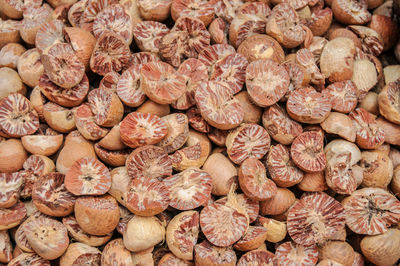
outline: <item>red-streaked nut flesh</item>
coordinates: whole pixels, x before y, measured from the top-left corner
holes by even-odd
[[[17,172],[13,172],[15,173],[0,173],[0,208],[7,208],[11,207],[15,204],[16,204],[20,196],[20,192],[22,188],[24,181],[23,175],[22,175]]]
[[[194,260],[199,266],[214,265],[232,266],[236,265],[237,257],[235,253],[231,247],[218,247],[213,245],[205,239],[204,241],[200,243],[195,245],[194,250],[195,255]]]
[[[280,187],[288,187],[292,186],[301,182],[305,174],[298,168],[296,166],[290,156],[289,149],[285,146],[281,144],[276,145],[271,147],[268,154],[266,162],[267,168],[272,180]]]
[[[326,119],[329,114],[331,110],[331,104],[330,99],[327,98],[322,94],[318,92],[312,87],[305,87],[291,92],[288,98],[286,106],[287,111],[290,116],[297,121],[304,123],[312,124],[316,124],[320,123]]]
[[[206,203],[210,199],[211,195],[212,179],[210,175],[205,171],[194,168],[189,168],[175,175],[168,177],[164,179],[164,183],[168,191],[171,200],[169,203],[170,206],[179,210],[187,210],[194,209]]]
[[[337,82],[331,84],[322,91],[322,94],[330,100],[332,105],[332,110],[344,113],[348,113],[355,109],[357,105],[357,88],[353,81],[349,80],[346,80]]]
[[[248,158],[241,163],[240,168],[238,174],[238,178],[240,187],[247,197],[253,200],[261,201],[269,199],[273,197],[276,193],[276,187],[275,183],[271,180],[267,178],[266,170],[263,164],[258,160],[254,158]]]
[[[53,172],[43,176],[38,179],[33,186],[32,195],[32,200],[37,209],[43,213],[47,215],[54,216],[64,216],[68,215],[73,212],[76,197],[65,188],[64,181],[64,175],[60,173]]]
[[[262,265],[271,266],[275,265],[275,256],[273,253],[266,250],[254,250],[246,253],[242,255],[237,264],[237,266],[242,266],[254,264],[252,265]]]
[[[293,62],[287,62],[283,64],[289,76],[290,81],[289,82],[289,87],[284,99],[288,97],[291,92],[304,86],[307,86],[309,83],[311,78],[309,73],[305,67],[297,63]]]
[[[284,62],[285,54],[280,44],[273,38],[267,35],[263,34],[254,34],[243,41],[238,47],[237,52],[245,56],[249,62],[261,59],[269,59],[273,60],[278,63]]]
[[[309,131],[301,134],[294,140],[291,146],[290,150],[290,154],[293,161],[300,169],[306,172],[319,172],[325,169],[327,161],[323,148],[324,144],[324,140],[322,135],[318,132],[314,131]]]
[[[357,108],[349,114],[350,118],[351,118],[356,129],[356,143],[360,148],[367,149],[374,149],[378,147],[383,143],[385,138],[383,130],[379,128],[374,115],[362,108]]]
[[[162,38],[170,31],[166,25],[162,23],[155,21],[143,21],[136,24],[133,28],[133,36],[136,43],[141,51],[146,52],[151,52],[158,53],[160,46]]]
[[[38,129],[39,125],[39,118],[37,113],[34,109],[30,101],[25,97],[21,94],[17,93],[13,93],[3,99],[0,103],[0,129],[10,136],[15,137],[20,137],[33,134]]]
[[[257,218],[259,213],[259,202],[251,199],[244,194],[238,194],[237,193],[236,198],[238,205],[240,205],[242,209],[246,210],[249,220],[250,223],[254,222]],[[227,197],[223,197],[214,202],[217,203],[225,205],[227,201]]]
[[[9,208],[0,208],[0,230],[4,230],[12,228],[17,226],[23,221],[26,216],[27,212],[25,206],[22,202],[19,202]]]
[[[75,124],[78,130],[86,140],[98,140],[106,136],[108,132],[108,130],[104,128],[101,127],[95,123],[95,120],[94,115],[88,103],[84,103],[74,109],[74,116]]]
[[[384,117],[391,122],[396,124],[400,124],[400,108],[399,104],[400,94],[400,80],[394,81],[396,82],[391,82],[385,86],[378,96],[379,110],[380,114]]]
[[[142,89],[140,81],[140,71],[142,67],[142,64],[137,64],[130,67],[122,73],[122,74],[118,79],[116,83],[116,90],[117,94],[122,102],[126,105],[132,107],[138,107],[146,100],[146,96]],[[112,73],[114,72],[109,72]]]
[[[65,226],[60,222],[54,219],[42,216],[30,220],[25,227],[25,231],[28,242],[32,247],[35,252],[43,258],[51,260],[60,257],[64,253],[67,248],[69,244],[69,240],[67,230]]]
[[[228,35],[229,25],[221,18],[215,18],[210,24],[208,28],[209,33],[210,31],[210,35],[211,43],[214,44],[225,44],[228,42],[227,33]]]
[[[166,232],[166,240],[168,247],[174,255],[181,259],[186,260],[193,260],[194,247],[195,247],[200,229],[199,226],[199,213],[196,211],[184,211],[173,217],[169,223]]]
[[[195,93],[195,100],[202,116],[209,124],[219,129],[225,130],[234,128],[240,124],[244,118],[244,114],[239,102],[229,91],[227,87],[221,83],[213,81],[201,83]]]
[[[9,236],[8,231],[4,230],[5,231],[0,231],[0,241],[1,245],[0,252],[0,261],[3,263],[8,263],[13,257],[13,247]]]
[[[94,265],[98,265],[100,264],[101,254],[100,250],[94,247],[92,247],[83,243],[77,242],[75,243],[71,243],[68,247],[66,251],[60,259],[60,265],[78,265],[85,264]]]
[[[111,185],[111,176],[109,171],[106,166],[96,159],[88,157],[83,157],[75,162],[69,169],[65,177],[65,185],[66,189],[75,195],[103,195],[110,189]]]
[[[226,143],[227,151],[229,157],[233,162],[237,164],[241,164],[245,159],[250,158],[260,159],[268,152],[270,145],[270,137],[266,129],[256,124],[243,124],[237,128],[229,133],[226,139]]]
[[[183,76],[178,72],[170,65],[163,62],[159,61],[157,62],[151,62],[143,65],[140,71],[140,77],[141,87],[144,93],[153,101],[160,104],[170,104],[178,99],[185,91],[185,80]]]
[[[399,222],[400,218],[400,202],[394,195],[380,188],[364,188],[356,191],[348,197],[344,199],[342,203],[346,212],[346,225],[354,232],[358,234],[376,235],[386,232],[391,225]]]
[[[275,253],[277,260],[278,265],[287,266],[295,264],[300,266],[315,265],[318,261],[318,248],[316,245],[306,246],[300,245],[294,242],[288,241],[290,242],[285,242],[278,246]]]
[[[89,0],[84,2],[83,6],[81,11],[79,7],[76,8],[74,13],[78,16],[78,12],[80,12],[78,22],[79,20],[79,26],[89,31],[93,31],[93,23],[98,13],[108,6],[113,4],[117,4],[119,2],[115,0]],[[74,16],[68,16],[70,17],[68,18],[72,17]]]
[[[167,126],[168,130],[167,136],[156,145],[161,146],[167,153],[171,153],[177,150],[183,146],[188,139],[189,131],[188,118],[185,114],[179,113],[172,113],[174,114],[167,115],[161,118]]]
[[[115,92],[117,91],[117,84],[121,77],[117,72],[109,72],[102,78],[99,84],[99,88],[102,89],[109,89]]]
[[[295,121],[291,119],[284,108],[277,104],[275,104],[265,109],[265,110],[262,116],[262,123],[264,127],[272,138],[276,141],[284,145],[290,145],[296,137],[303,132],[302,125]]]
[[[126,163],[127,172],[131,178],[143,178],[147,179],[151,178],[155,178],[160,180],[171,175],[172,175],[172,164],[170,159],[168,155],[162,147],[158,147],[153,145],[147,145],[135,149],[127,158]]]
[[[34,253],[22,253],[10,261],[8,265],[11,266],[30,265],[50,266],[51,265],[49,261],[45,259]]]
[[[134,265],[132,260],[132,256],[131,252],[127,249],[124,246],[122,238],[118,238],[111,241],[105,246],[102,253],[101,254],[101,263],[100,265],[108,266],[115,265]]]
[[[353,24],[361,25],[366,23],[371,19],[371,15],[368,11],[366,7],[364,2],[359,2],[352,0],[334,0],[331,5],[334,16],[338,21],[346,25]]]
[[[51,46],[56,43],[63,43],[64,41],[64,32],[63,34],[64,27],[64,23],[60,20],[55,19],[50,21],[43,24],[37,32],[35,40],[35,45],[36,47],[39,51],[41,53],[45,52],[45,50]]]
[[[285,95],[289,88],[289,76],[285,68],[272,60],[268,59],[258,60],[251,62],[248,66],[246,70],[246,84],[247,90],[251,99],[258,105],[262,107],[266,107],[274,104],[277,102]]]
[[[160,181],[155,178],[148,177],[133,178],[126,194],[126,207],[133,213],[137,215],[146,216],[153,216],[160,213],[165,210],[170,202],[170,194],[168,189],[164,182]]]
[[[157,115],[153,115],[149,113],[134,112],[129,114],[125,117],[121,123],[120,128],[120,133],[121,139],[123,143],[132,148],[143,146],[149,144],[154,144],[158,143],[165,138],[168,132],[168,128],[164,121],[160,119]]]
[[[333,198],[322,192],[314,192],[312,193],[304,194],[300,200],[294,204],[289,210],[287,220],[287,226],[288,232],[291,237],[297,244],[309,246],[310,245],[323,243],[338,231],[344,228],[346,215],[343,206]]]
[[[306,48],[302,48],[296,52],[296,62],[300,65],[304,67],[309,74],[311,79],[310,80],[311,83],[317,85],[324,85],[325,83],[325,77],[321,74],[320,70],[315,61],[314,55],[313,54],[310,50]]]
[[[111,238],[112,237],[112,233],[102,236],[96,236],[88,234],[82,230],[82,229],[77,222],[74,216],[73,215],[62,218],[62,222],[67,229],[70,236],[77,241],[90,246],[101,246],[108,242]]]
[[[201,115],[201,114],[198,108],[196,107],[191,107],[186,113],[186,114],[188,118],[190,127],[197,131],[204,133],[208,133],[211,131],[211,127]]]
[[[201,1],[195,0],[173,0],[171,7],[171,17],[175,22],[180,16],[194,17],[199,19],[203,22],[205,26],[209,25],[214,17],[214,12],[215,14],[214,7],[212,1],[200,0]]]
[[[119,123],[123,117],[124,109],[123,105],[119,99],[119,97],[113,92],[109,90],[105,89],[93,89],[88,95],[88,102],[92,111],[94,115],[94,119],[97,124],[101,126],[107,127],[111,127]]]

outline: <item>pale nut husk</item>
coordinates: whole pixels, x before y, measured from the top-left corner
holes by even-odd
[[[24,95],[26,94],[26,88],[21,79],[18,73],[14,70],[8,67],[4,67],[0,68],[0,100],[15,92],[20,93]]]
[[[268,218],[262,218],[264,219],[259,218],[261,219],[259,220],[263,227],[267,228],[267,232],[266,241],[274,243],[277,243],[281,241],[286,237],[287,231],[286,223],[284,222]]]
[[[383,68],[383,71],[385,84],[389,84],[390,82],[394,82],[398,79],[400,78],[400,64],[398,65],[389,65]]]
[[[369,112],[375,115],[379,115],[378,95],[378,94],[372,91],[371,91],[366,94],[366,95],[362,100],[359,105],[359,107],[363,108]]]
[[[351,119],[346,115],[341,113],[335,112],[331,112],[327,118],[321,123],[321,127],[328,133],[333,134],[335,134],[351,142],[354,142],[356,138],[356,130]]]
[[[357,88],[357,92],[358,96],[359,99],[363,99],[368,92],[370,90],[375,86],[378,80],[378,77],[375,65],[370,60],[366,59],[361,59],[363,60],[356,60],[354,61],[353,72],[351,79],[355,84]]]

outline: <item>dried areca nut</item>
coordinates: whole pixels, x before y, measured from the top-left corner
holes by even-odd
[[[41,121],[45,121],[44,115],[43,112],[44,105],[47,101],[45,97],[43,95],[39,87],[37,86],[32,89],[29,99],[33,107],[38,114],[40,122]]]
[[[393,167],[396,168],[399,164],[400,166],[400,151],[392,146],[390,149],[389,156],[393,163]]]
[[[0,142],[0,172],[6,173],[10,173],[15,172],[21,169],[24,163],[28,156],[28,155],[23,146],[20,140],[16,139],[9,139],[4,141]]]
[[[254,250],[246,253],[242,255],[240,259],[238,261],[237,266],[242,266],[254,264],[252,265],[263,265],[270,266],[275,265],[275,262],[276,258],[274,254],[268,251],[264,250]]]
[[[0,49],[4,46],[9,43],[19,43],[21,38],[20,39],[19,29],[20,21],[18,21],[10,19],[4,20],[0,18]]]
[[[348,113],[355,109],[357,102],[357,89],[356,85],[353,81],[349,80],[345,80],[330,84],[327,88],[322,91],[322,93],[326,98],[330,99],[332,106],[332,110],[343,113]]]
[[[119,2],[115,0],[108,1],[104,0],[87,0],[89,1],[84,1],[84,6],[80,8],[78,7],[74,13],[75,16],[80,16],[80,18],[76,20],[80,21],[79,22],[79,26],[84,29],[91,32],[93,31],[93,23],[98,13],[108,6],[113,4],[117,4]]]
[[[189,168],[175,175],[165,178],[163,182],[166,188],[169,192],[169,196],[171,200],[168,204],[172,207],[179,210],[187,210],[194,209],[205,204],[209,200],[211,195],[212,183],[212,177],[205,171],[194,168]]]
[[[70,132],[71,131],[76,128],[73,111],[51,102],[47,102],[43,107],[43,115],[47,124],[53,129],[59,132],[66,133]]]
[[[63,34],[64,27],[64,23],[60,20],[58,20],[54,19],[42,24],[38,31],[37,32],[35,39],[35,46],[41,54],[48,48],[54,44],[59,43],[63,43],[64,41],[64,32]]]
[[[227,195],[231,186],[235,181],[238,172],[236,168],[232,163],[227,157],[220,153],[214,153],[209,156],[205,162],[203,166],[203,170],[207,172],[211,176],[212,180],[212,188],[211,193],[218,196]]]
[[[276,193],[277,189],[275,183],[271,180],[267,178],[266,170],[263,164],[258,160],[254,158],[248,158],[242,162],[239,170],[238,177],[240,187],[247,197],[254,200],[261,201],[269,199],[273,197]]]
[[[197,241],[198,235],[200,230],[199,225],[199,213],[196,211],[184,211],[173,217],[171,221],[170,221],[166,230],[166,240],[168,247],[175,256],[181,259],[186,260],[193,260],[194,247]]]
[[[320,58],[324,47],[328,41],[327,39],[323,37],[315,36],[314,38],[313,36],[311,43],[308,47],[308,48],[312,53],[314,56],[315,61],[319,67],[320,63]]]
[[[202,266],[213,265],[232,266],[236,265],[237,257],[235,253],[231,247],[218,247],[213,245],[205,239],[204,241],[200,243],[195,245],[194,250],[195,255],[194,259],[197,265]]]
[[[361,41],[362,47],[363,52],[376,56],[378,56],[383,50],[383,41],[381,37],[375,30],[365,26],[352,25],[347,27],[349,28],[348,29],[352,31],[358,36]]]
[[[154,246],[165,239],[165,227],[162,225],[160,220],[154,216],[146,217],[139,216],[135,215],[135,216],[131,218],[123,235],[123,241],[126,248],[131,251],[136,252],[145,250]]]
[[[399,222],[400,218],[400,202],[394,195],[380,188],[364,188],[354,192],[348,197],[344,199],[342,203],[346,212],[346,225],[354,232],[358,234],[375,235],[385,233],[391,225]]]
[[[18,59],[19,61],[20,56],[26,52],[26,49],[21,44],[17,43],[9,43],[2,48],[1,47],[0,54],[0,67],[7,67],[11,68],[15,70],[17,69]]]
[[[244,112],[244,117],[243,122],[246,123],[254,123],[258,124],[260,122],[262,113],[262,108],[253,103],[247,91],[242,91],[237,94],[233,97],[239,100],[239,101]]]
[[[39,78],[38,87],[43,95],[52,102],[65,107],[72,107],[80,105],[85,99],[89,91],[89,80],[85,74],[77,85],[71,88],[67,89],[63,88],[52,82],[47,74],[44,74]]]
[[[335,18],[341,23],[348,25],[352,24],[361,25],[367,23],[371,18],[371,14],[367,11],[367,6],[363,3],[352,0],[334,0],[331,7]]]
[[[47,215],[54,216],[64,216],[68,215],[73,212],[76,197],[68,191],[66,189],[64,183],[64,175],[60,173],[51,173],[42,176],[34,183],[32,191],[32,200],[37,209],[41,212]]]
[[[363,169],[363,178],[362,185],[365,187],[369,187],[386,188],[389,184],[392,179],[393,173],[393,165],[388,155],[382,152],[378,151],[363,151],[361,154],[362,157],[359,164]]]
[[[281,241],[285,238],[287,233],[286,224],[285,222],[281,222],[276,220],[259,216],[256,223],[258,225],[260,225],[267,229],[266,236],[266,241],[274,243],[277,243]]]
[[[265,201],[261,201],[260,204],[260,214],[263,215],[278,215],[283,213],[287,211],[292,204],[294,203],[296,199],[294,194],[289,189],[283,188],[278,187],[276,193],[272,198]]]
[[[77,27],[65,27],[64,29],[65,39],[70,43],[72,47],[79,59],[84,65],[87,72],[90,68],[89,69],[90,60],[91,56],[96,43],[95,37],[88,31],[84,29]]]
[[[128,64],[125,66],[124,70],[134,65],[142,65],[151,62],[155,62],[160,61],[160,56],[159,58],[158,54],[150,52],[136,52],[138,53],[134,53],[130,56]]]
[[[395,145],[400,145],[400,139],[397,137],[400,132],[400,125],[392,123],[388,121],[382,117],[380,117],[376,120],[379,128],[382,129],[385,135],[385,143]],[[381,147],[384,145],[380,146]]]
[[[12,137],[20,137],[33,134],[37,130],[39,126],[39,119],[37,113],[28,99],[22,95],[18,93],[12,93],[3,99],[0,103],[0,128],[3,132]]]
[[[97,125],[94,120],[95,120],[94,115],[90,108],[90,106],[88,103],[84,103],[78,107],[73,110],[74,112],[74,116],[75,124],[78,130],[86,140],[97,140],[103,138],[108,132],[108,130]]]
[[[124,111],[124,107],[116,93],[106,89],[93,89],[88,95],[88,101],[91,109],[94,115],[94,119],[97,124],[101,126],[107,127],[111,127],[117,124],[121,121]]]
[[[227,151],[229,157],[233,162],[237,164],[241,164],[245,159],[250,158],[261,159],[268,151],[270,144],[270,137],[267,131],[262,127],[256,124],[243,124],[237,128],[229,133],[226,139],[226,143]]]
[[[22,81],[27,85],[31,87],[34,87],[38,85],[40,76],[44,73],[44,68],[42,63],[40,60],[40,54],[38,49],[34,48],[28,50],[21,55],[18,60],[17,69],[18,69],[18,73]],[[5,71],[4,67],[1,71]]]
[[[300,65],[304,67],[309,74],[311,79],[310,80],[311,83],[317,85],[324,85],[325,83],[325,78],[321,73],[315,61],[314,55],[311,52],[311,51],[306,48],[302,48],[296,52],[296,62]]]
[[[99,236],[106,235],[112,232],[116,227],[119,221],[120,214],[117,201],[113,197],[109,195],[105,195],[103,196],[83,196],[78,198],[75,203],[75,217],[79,225],[83,231],[89,234]]]
[[[288,3],[282,3],[277,5],[273,8],[266,25],[266,33],[271,36],[275,38],[283,47],[288,48],[293,48],[298,46],[303,43],[306,37],[306,31],[304,27],[300,21],[300,18],[293,7]]]
[[[165,210],[170,202],[170,194],[167,187],[165,183],[154,178],[150,177],[140,177],[138,178],[134,178],[131,182],[126,193],[126,207],[133,213],[137,215],[144,216],[152,216],[160,213]]]
[[[184,16],[198,18],[203,22],[205,26],[209,25],[214,17],[214,12],[215,14],[213,3],[208,1],[200,0],[201,1],[193,0],[173,0],[171,7],[171,17],[175,22],[179,17]]]
[[[391,122],[396,124],[400,124],[400,105],[398,104],[400,97],[400,79],[399,81],[391,82],[386,85],[379,94],[378,97],[379,111],[381,115]]]
[[[103,33],[109,31],[115,33],[120,36],[125,40],[128,45],[132,42],[133,35],[132,28],[133,28],[132,21],[122,5],[118,4],[113,4],[106,7],[98,13],[93,23],[93,34],[95,38],[99,38]]]
[[[140,14],[141,17],[145,20],[163,21],[163,20],[167,19],[170,13],[171,3],[172,5],[172,0],[164,0],[160,1],[152,0],[148,1],[142,0],[138,0],[137,3]]]
[[[0,262],[5,263],[6,263],[10,262],[13,257],[13,247],[9,236],[8,231],[4,230],[5,231],[0,231],[0,241],[1,245],[0,256]]]
[[[265,242],[267,234],[267,230],[265,227],[261,226],[249,226],[248,230],[245,234],[239,241],[234,244],[234,249],[241,251],[248,251],[252,250],[257,249]]]
[[[159,142],[164,139],[167,134],[168,130],[166,123],[157,116],[149,113],[133,112],[126,116],[123,120],[120,125],[120,133],[121,139],[123,143],[132,148],[143,146],[149,144],[155,144]]]
[[[322,172],[310,173],[305,173],[303,178],[301,182],[298,184],[298,188],[302,190],[302,191],[315,192],[321,192],[326,190],[329,188],[326,183],[324,171],[320,171]]]
[[[159,104],[153,101],[148,99],[139,107],[137,108],[136,112],[148,113],[162,117],[168,115],[170,112],[170,105],[168,104]]]
[[[131,258],[132,258],[133,265],[141,265],[139,264],[146,265],[155,265],[155,259],[153,258],[153,254],[152,252],[154,248],[152,247],[143,251],[132,254]]]
[[[364,257],[359,253],[355,251],[354,253],[355,255],[354,260],[352,265],[357,266],[361,266],[365,264]]]
[[[15,173],[0,173],[0,186],[2,190],[0,194],[0,208],[9,208],[16,204],[20,196],[20,191],[23,185],[24,181],[23,175],[22,175],[17,172],[13,172]]]
[[[227,36],[229,28],[227,23],[221,18],[215,18],[210,24],[208,30],[210,34],[211,43],[214,44],[225,44],[229,41],[227,41]]]
[[[99,265],[109,266],[117,264],[137,265],[138,264],[133,264],[133,260],[131,252],[125,248],[122,238],[118,238],[109,242],[104,248],[102,253],[101,254],[101,264]]]
[[[361,250],[363,255],[372,263],[382,265],[392,265],[397,263],[400,253],[397,247],[400,245],[400,229],[392,228],[382,234],[374,236],[366,236],[361,240],[360,245]]]
[[[127,172],[130,177],[136,179],[136,178],[151,179],[155,178],[161,180],[166,177],[170,176],[172,173],[172,166],[171,161],[167,154],[163,148],[152,145],[146,145],[135,149],[128,157],[126,161]]]
[[[100,250],[96,248],[83,243],[77,242],[75,243],[71,243],[68,247],[64,254],[62,256],[59,261],[60,265],[76,265],[83,264],[100,265],[101,255],[101,254]]]
[[[115,168],[110,172],[112,180],[111,184],[111,188],[109,189],[108,193],[114,197],[121,205],[126,206],[126,194],[127,192],[132,179],[128,174],[126,167],[119,167]],[[121,215],[122,217],[122,212]]]
[[[311,17],[309,21],[307,21],[307,26],[311,31],[314,36],[321,36],[325,34],[328,30],[330,26],[331,26],[333,13],[331,9],[327,7],[323,9],[314,11],[311,15]]]
[[[302,126],[298,123],[290,118],[287,113],[286,110],[279,105],[275,104],[267,108],[264,112],[262,118],[262,122],[264,127],[272,138],[276,141],[282,144],[286,145],[291,144],[298,135],[302,133]]]
[[[246,70],[246,84],[247,90],[251,99],[258,105],[262,107],[266,107],[274,104],[277,102],[285,95],[289,88],[290,79],[288,74],[285,68],[272,60],[268,59],[258,60],[251,62],[248,66]]]
[[[333,260],[343,265],[353,265],[354,257],[355,259],[355,254],[353,249],[349,244],[344,241],[328,241],[328,242],[324,244],[320,247],[319,252],[319,256],[321,260],[326,260],[328,259]]]
[[[374,14],[372,15],[371,20],[368,25],[368,27],[374,30],[379,34],[382,39],[384,47],[383,50],[386,51],[395,45],[398,37],[398,28],[397,24],[393,21],[391,20],[390,16],[375,14],[376,9],[375,11],[374,9]]]
[[[345,155],[349,157],[350,161],[349,160],[350,165],[354,165],[360,161],[361,159],[361,152],[359,148],[355,144],[348,141],[346,141],[342,139],[335,139],[327,144],[325,147],[325,152],[328,163],[329,162],[335,159],[342,157],[346,154],[350,154],[349,155]]]
[[[80,25],[80,21],[83,13],[88,2],[88,0],[83,0],[85,1],[79,1],[71,5],[68,11],[67,18],[68,16],[68,22],[74,27],[79,27]]]
[[[174,108],[180,110],[185,110],[191,107],[196,104],[194,99],[194,95],[195,91],[200,83],[208,80],[208,73],[206,65],[201,61],[194,58],[190,58],[186,60],[179,66],[178,71],[185,78],[186,84],[186,89],[184,93],[175,101],[170,105]]]
[[[329,116],[321,123],[321,127],[325,130],[324,131],[330,134],[335,134],[351,142],[354,142],[356,138],[356,131],[352,121],[347,115],[341,113],[335,112],[331,112]]]
[[[235,54],[235,49],[233,46],[226,44],[216,44],[209,46],[204,49],[199,54],[198,59],[205,64],[208,68],[209,76],[217,64],[229,55]]]
[[[339,230],[344,229],[346,216],[343,206],[333,198],[322,192],[312,192],[314,193],[303,194],[302,198],[289,209],[287,220],[288,233],[295,242],[302,245],[322,244]]]
[[[158,264],[159,266],[178,265],[187,266],[191,266],[195,265],[193,263],[179,258],[173,254],[171,253],[167,253],[159,260]]]
[[[36,218],[30,219],[25,226],[25,232],[27,240],[29,244],[35,252],[43,258],[51,260],[55,259],[59,257],[64,253],[67,248],[69,244],[69,240],[67,230],[65,226],[60,222],[54,219],[42,216]]]
[[[285,242],[278,246],[275,253],[277,260],[277,264],[282,266],[295,265],[293,264],[300,265],[315,265],[318,261],[318,248],[316,245],[304,246],[291,241]]]
[[[163,62],[159,61],[157,62],[153,62],[147,63],[143,65],[140,71],[140,77],[141,87],[144,93],[152,100],[160,104],[169,104],[177,100],[185,91],[185,78],[181,75],[170,65]]]
[[[62,218],[62,222],[67,229],[70,236],[77,241],[90,246],[99,246],[103,245],[107,242],[109,241],[112,236],[112,232],[104,236],[96,236],[85,233],[81,228],[73,215]]]
[[[26,8],[23,12],[23,19],[20,25],[20,35],[23,40],[28,44],[33,45],[35,44],[35,40],[36,34],[40,27],[46,22],[52,19],[52,15],[53,9],[47,4],[43,4],[42,6],[38,5],[39,6]]]
[[[26,209],[24,204],[20,202],[16,203],[16,204],[9,208],[0,208],[0,230],[4,230],[12,228],[17,226],[25,219],[26,215]]]
[[[38,155],[30,155],[26,160],[23,165],[24,169],[21,173],[25,179],[23,188],[20,195],[24,198],[31,197],[31,195],[34,183],[42,176],[55,171],[55,166],[53,161],[49,158],[44,156]]]
[[[374,63],[367,59],[359,59],[361,60],[356,60],[354,61],[352,80],[356,86],[357,90],[357,95],[359,100],[362,100],[368,92],[370,90],[375,86],[378,80],[377,79],[377,72]]]
[[[387,65],[389,66],[385,66],[383,70],[385,84],[388,84],[392,82],[396,82],[396,80],[400,78],[399,69],[400,69],[400,65]]]
[[[97,142],[94,146],[95,151],[100,160],[107,164],[107,165],[115,167],[120,166],[124,166],[127,158],[131,152],[131,149],[127,148],[128,149],[119,150],[113,151],[115,150],[108,150],[104,148],[102,148]]]
[[[133,36],[137,45],[141,51],[158,53],[160,46],[162,38],[170,31],[166,25],[162,23],[155,21],[143,21],[136,24],[133,28]]]
[[[266,19],[266,14],[261,14],[262,16],[258,16],[255,14],[250,14],[238,13],[234,18],[231,23],[229,29],[229,43],[236,48],[248,37],[254,34],[261,34],[265,33]],[[261,2],[258,2],[259,6],[254,8],[258,8],[258,11],[267,10],[268,6]]]
[[[306,86],[309,84],[311,76],[305,67],[297,63],[293,62],[289,62],[282,64],[287,72],[289,76],[289,87],[287,92],[286,93],[284,100],[287,100],[288,95],[293,91],[304,86]]]
[[[213,81],[209,81],[200,84],[195,93],[195,100],[202,116],[209,124],[219,129],[225,130],[235,128],[243,121],[244,113],[239,101],[235,98],[233,96],[227,87],[221,83]]]
[[[111,176],[109,171],[105,165],[98,160],[94,158],[88,157],[83,157],[74,162],[68,170],[65,177],[65,185],[67,190],[75,195],[103,195],[110,189],[111,185]]]
[[[51,265],[49,261],[45,259],[34,253],[22,253],[11,260],[7,265],[11,266],[30,265],[50,266]]]
[[[186,42],[186,46],[183,52],[186,57],[193,57],[197,58],[199,53],[205,48],[210,45],[210,35],[206,28],[205,24],[198,18],[185,16],[180,16],[176,21],[174,26],[170,31],[180,31],[187,32],[188,36]]]
[[[328,36],[329,40],[332,40],[339,37],[343,37],[351,39],[353,41],[356,48],[362,49],[362,45],[361,41],[356,34],[352,31],[348,29],[344,28],[338,28],[329,32],[328,31]]]
[[[285,146],[281,144],[276,145],[271,147],[268,154],[266,162],[267,167],[270,175],[272,179],[278,186],[283,187],[289,187],[299,183],[302,181],[304,174],[301,170],[296,167],[292,160],[290,156],[289,149]]]
[[[112,92],[117,92],[117,84],[121,77],[121,76],[119,73],[115,72],[109,72],[102,78],[99,84],[99,88],[102,89],[106,89],[114,91]]]
[[[211,130],[209,134],[208,132],[208,137],[212,142],[218,146],[216,149],[220,148],[219,149],[221,153],[222,152],[226,151],[225,142],[226,144],[226,138],[229,133],[229,130],[222,130],[215,128],[211,128]]]
[[[280,44],[276,40],[271,37],[267,35],[261,34],[255,34],[248,37],[240,44],[237,50],[240,54],[244,55],[250,63],[251,62],[261,59],[270,59],[280,64],[284,59],[284,52]]]
[[[146,100],[146,96],[143,91],[140,81],[140,71],[143,65],[139,64],[138,65],[134,65],[125,70],[122,74],[118,79],[116,85],[116,92],[123,103],[128,106],[133,107],[138,107]],[[114,72],[109,72],[108,74]]]
[[[114,33],[110,32],[105,32],[107,33],[102,34],[97,41],[90,59],[90,67],[92,71],[102,76],[103,76],[112,71],[118,72],[122,70],[129,62],[130,54],[129,46],[122,37]]]
[[[200,214],[200,224],[202,231],[206,237],[208,241],[217,246],[223,247],[227,247],[231,245],[237,241],[243,236],[246,231],[248,227],[248,218],[242,213],[226,204],[214,203],[203,208]]]
[[[317,92],[313,87],[303,87],[303,88],[292,91],[289,95],[286,106],[287,111],[290,116],[297,121],[304,123],[313,124],[321,123],[323,121],[329,116],[331,109],[331,103],[330,99],[326,97],[321,93]]]
[[[373,115],[362,108],[357,108],[349,114],[350,118],[351,118],[356,129],[356,143],[360,148],[367,149],[374,149],[378,147],[383,143],[385,138],[383,130],[379,128],[374,115]]]
[[[118,124],[113,127],[107,134],[107,135],[102,138],[98,143],[101,147],[108,150],[117,151],[126,148],[126,146],[122,141],[120,137],[120,124]]]
[[[237,202],[239,206],[246,211],[249,218],[249,223],[255,222],[257,218],[259,213],[259,202],[251,199],[244,194],[237,194],[236,197]],[[215,203],[222,204],[226,204],[227,200],[228,200],[226,196],[215,201]]]
[[[323,75],[331,82],[335,82],[340,81],[347,80],[351,79],[353,74],[354,58],[356,51],[354,43],[351,39],[343,37],[338,37],[328,42],[324,47],[321,54],[320,63],[320,68]]]
[[[196,107],[191,107],[186,113],[187,116],[189,121],[189,125],[195,130],[204,133],[208,133],[211,131],[211,127],[201,115],[201,114],[198,108]]]
[[[133,214],[127,209],[121,206],[119,206],[121,216],[118,224],[116,228],[118,232],[122,235],[125,233],[127,226],[128,222],[136,215]]]
[[[327,161],[325,154],[323,150],[324,140],[322,135],[315,131],[309,131],[301,134],[297,137],[293,142],[290,149],[290,154],[293,161],[301,170],[311,173],[315,172],[319,172],[325,169]]]
[[[159,53],[161,57],[167,62],[173,66],[178,67],[181,63],[184,58],[184,52],[187,47],[187,40],[189,37],[187,31],[171,31],[164,35],[159,46]]]

